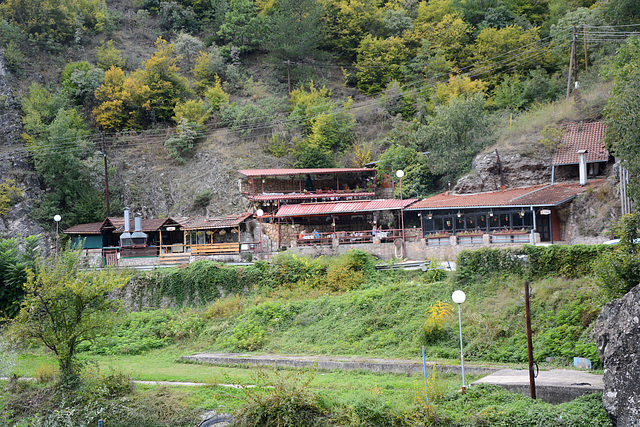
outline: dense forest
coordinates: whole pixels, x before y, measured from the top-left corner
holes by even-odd
[[[640,6],[637,0],[594,1],[590,0],[448,0],[379,2],[359,0],[116,0],[5,0],[0,7],[0,41],[22,115],[24,143],[44,191],[32,216],[43,220],[63,211],[65,225],[104,219],[104,189],[100,177],[105,147],[141,143],[158,135],[158,129],[174,129],[162,142],[168,159],[184,165],[203,142],[224,131],[242,140],[259,140],[264,155],[281,159],[281,165],[300,167],[361,166],[376,159],[379,170],[405,169],[404,191],[406,196],[423,197],[442,189],[470,170],[473,156],[497,143],[500,129],[528,113],[553,105],[568,97],[581,106],[580,120],[607,119],[609,148],[627,161],[632,173],[640,168],[637,151],[639,104],[637,100],[640,44],[634,33],[640,28]],[[540,151],[553,149],[561,134],[562,114],[539,132]],[[19,190],[6,179],[0,188],[0,203],[9,204]],[[592,90],[605,91],[604,101],[585,106],[584,94]],[[118,187],[113,187],[111,197],[118,210]]]

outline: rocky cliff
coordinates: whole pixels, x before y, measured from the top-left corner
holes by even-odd
[[[640,371],[638,367],[640,360],[640,286],[637,286],[623,297],[610,302],[606,304],[597,320],[595,329],[599,354],[604,363],[604,385],[603,402],[605,410],[618,427],[634,427],[640,425]]]
[[[19,112],[20,107],[14,96],[10,82],[11,76],[5,66],[4,56],[0,50],[0,182],[10,179],[14,180],[16,184],[23,192],[20,199],[5,216],[0,216],[0,237],[14,237],[18,235],[26,236],[45,233],[44,229],[34,221],[30,219],[30,212],[33,206],[33,201],[37,198],[41,191],[38,180],[29,162],[28,153],[21,136],[22,130]],[[48,252],[51,239],[46,239],[49,243],[43,245],[43,251]]]

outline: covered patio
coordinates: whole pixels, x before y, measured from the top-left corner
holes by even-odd
[[[410,212],[417,212],[421,219],[423,236],[428,244],[448,244],[449,236],[456,236],[458,244],[485,243],[535,243],[539,234],[539,241],[552,243],[563,240],[562,228],[563,224],[558,215],[559,208],[590,188],[601,184],[603,180],[592,180],[586,186],[575,183],[564,183],[552,185],[539,185],[484,193],[466,194],[450,194],[446,192],[418,202],[406,209]]]
[[[404,209],[408,206],[417,201],[417,199],[398,200],[394,199],[380,199],[378,200],[348,201],[284,205],[280,207],[274,217],[277,221],[279,239],[279,246],[301,246],[334,245],[385,242],[392,242],[399,238],[411,239],[420,237],[419,230],[411,231],[403,229],[403,222]],[[287,239],[282,239],[282,227],[290,227],[294,232],[286,233]]]

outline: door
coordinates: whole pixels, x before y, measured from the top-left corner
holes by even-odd
[[[545,215],[538,213],[536,215],[536,231],[540,234],[540,238],[541,242],[547,242],[552,241],[551,232],[551,214]]]

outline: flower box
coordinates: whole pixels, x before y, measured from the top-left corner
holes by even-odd
[[[434,235],[429,235],[425,236],[425,240],[427,245],[430,246],[439,246],[450,245],[450,236],[446,234],[432,234]]]
[[[517,232],[511,231],[513,232],[504,232],[494,233],[491,237],[491,243],[530,243],[530,232]]]
[[[483,242],[483,234],[481,233],[469,233],[467,234],[460,234],[456,236],[457,238],[457,243],[460,245],[478,244],[482,244]]]

